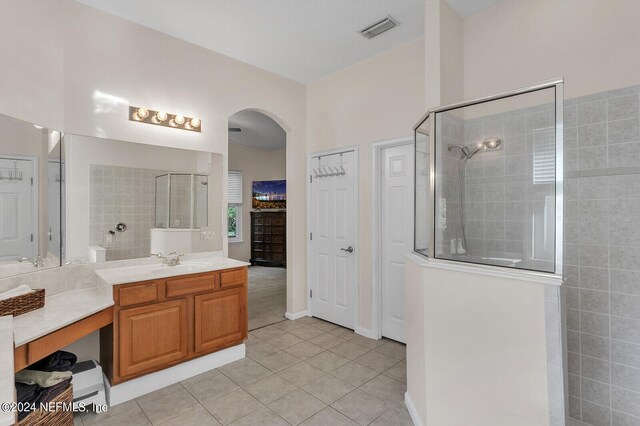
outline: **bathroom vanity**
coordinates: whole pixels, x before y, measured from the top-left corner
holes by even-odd
[[[98,271],[103,280],[113,285],[113,324],[101,330],[101,364],[112,386],[150,373],[165,369],[195,358],[243,343],[248,332],[247,295],[247,268],[246,263],[225,259],[210,263],[205,262],[160,268],[156,265]],[[147,271],[151,279],[129,282]],[[195,272],[202,269],[206,272]]]

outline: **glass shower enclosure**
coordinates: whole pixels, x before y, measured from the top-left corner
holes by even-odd
[[[196,174],[178,173],[168,173],[156,176],[155,189],[155,227],[167,229],[197,229],[207,225],[208,217],[208,176]]]
[[[430,258],[561,274],[562,268],[563,167],[563,80],[556,80],[477,100],[431,109],[414,128],[416,157],[415,252]]]

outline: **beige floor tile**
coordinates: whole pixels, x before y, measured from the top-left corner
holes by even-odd
[[[360,389],[374,396],[387,404],[398,403],[404,401],[404,397],[406,390],[406,385],[391,378],[384,375],[380,375],[361,386]]]
[[[213,370],[208,371],[187,379],[180,382],[184,387],[189,386],[206,379],[209,379],[216,376],[221,374],[217,369],[213,369]]]
[[[266,340],[285,334],[286,332],[280,328],[273,325],[251,331],[251,334],[261,339]]]
[[[304,326],[305,325],[297,320],[286,320],[275,324],[273,325],[276,327],[286,331],[289,332],[294,329]]]
[[[353,338],[349,340],[351,342],[367,348],[371,350],[376,348],[386,343],[384,340],[380,339],[376,340],[377,339],[373,339],[360,335],[356,334]]]
[[[281,377],[277,375],[273,375],[251,384],[244,388],[248,392],[255,398],[263,404],[267,404],[297,389],[298,388]]]
[[[301,361],[297,358],[284,351],[280,351],[259,360],[259,363],[274,372],[278,372],[294,365]]]
[[[305,326],[300,327],[293,330],[292,329],[290,333],[304,340],[307,340],[318,336],[324,333],[324,332],[313,327],[305,325]]]
[[[204,403],[204,406],[221,424],[226,425],[262,407],[262,404],[243,389],[240,389],[220,398]]]
[[[251,383],[255,382],[272,374],[269,370],[249,358],[244,358],[240,360],[224,366],[218,369],[224,374],[240,386],[245,386]]]
[[[278,373],[281,377],[297,386],[301,387],[322,375],[325,374],[322,370],[316,368],[304,362],[301,362]]]
[[[280,349],[285,349],[289,347],[303,342],[303,339],[300,338],[289,333],[287,333],[270,339],[266,342]]]
[[[306,316],[296,320],[303,324],[308,326],[312,326],[316,324],[323,323],[324,321],[314,317]]]
[[[198,405],[190,411],[161,424],[163,426],[219,426],[221,425],[205,408],[200,405]]]
[[[233,426],[290,426],[287,422],[270,409],[267,407],[263,407],[245,416],[231,424]]]
[[[312,324],[313,327],[322,331],[327,332],[337,329],[339,326],[336,325],[332,323],[324,321],[319,321],[318,323]]]
[[[349,384],[344,382],[333,376],[327,375],[323,375],[303,386],[302,389],[325,403],[330,404],[341,398],[355,389],[355,387]]]
[[[186,390],[182,389],[148,401],[140,401],[138,402],[144,413],[152,424],[156,425],[169,420],[182,414],[187,413],[199,405],[198,401]]]
[[[356,335],[353,330],[341,327],[339,327],[329,332],[330,333],[345,340],[349,340],[356,336]]]
[[[98,414],[94,413],[83,413],[80,417],[83,424],[87,426],[92,426],[97,425],[104,426],[129,424],[142,425],[151,424],[135,400],[132,400],[109,408],[106,412]]]
[[[395,365],[384,372],[385,375],[406,384],[407,378],[407,370],[406,361],[401,361]]]
[[[247,339],[244,340],[244,343],[248,345],[264,341],[251,333],[249,333]]]
[[[387,340],[384,344],[375,349],[376,351],[384,354],[388,356],[396,359],[401,360],[406,358],[406,345],[393,341]]]
[[[257,360],[265,357],[279,351],[278,348],[264,341],[256,343],[246,346],[246,355],[252,359]]]
[[[234,382],[223,374],[220,374],[213,377],[185,386],[186,389],[200,402],[206,401],[220,397],[239,389],[239,386]]]
[[[328,373],[336,369],[349,362],[347,358],[342,357],[329,351],[325,351],[306,360],[307,363]]]
[[[385,404],[373,396],[363,391],[357,389],[341,399],[332,404],[332,407],[343,414],[361,425],[367,425],[381,415],[386,409]]]
[[[269,407],[281,417],[292,425],[297,425],[326,407],[326,404],[320,401],[309,394],[301,390],[296,390],[269,404]]]
[[[334,335],[330,333],[325,333],[315,337],[308,340],[308,342],[316,345],[325,349],[329,349],[345,342],[346,340]]]
[[[301,343],[297,344],[285,349],[286,352],[295,357],[302,360],[312,357],[324,351],[324,349],[318,346],[308,342],[304,341]]]
[[[378,375],[376,371],[354,362],[350,362],[330,373],[334,376],[356,387],[358,387],[369,381]]]
[[[168,395],[179,390],[183,390],[184,388],[180,383],[176,383],[160,389],[147,394],[140,397],[136,398],[136,400],[140,405],[151,401],[158,398]]]
[[[80,413],[74,413],[73,420],[73,422],[74,426],[83,426]]]
[[[353,421],[331,407],[327,407],[308,419],[301,423],[301,426],[355,426],[358,424]]]
[[[414,426],[413,422],[406,408],[403,403],[399,404],[396,404],[389,408],[379,417],[370,425],[372,426]]]
[[[371,351],[362,356],[355,359],[354,361],[360,364],[382,373],[397,364],[398,360],[376,351]]]
[[[370,350],[354,343],[348,341],[330,349],[330,351],[348,359],[353,360],[363,355]]]

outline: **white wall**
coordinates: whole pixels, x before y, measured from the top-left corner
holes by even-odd
[[[229,244],[229,257],[237,260],[249,261],[251,254],[250,233],[251,235],[250,217],[252,198],[252,182],[262,180],[282,180],[286,178],[286,149],[263,149],[245,146],[232,142],[229,146],[229,170],[242,170],[243,182],[243,217],[242,236],[243,242]]]
[[[416,120],[424,111],[424,52],[422,38],[351,66],[327,77],[309,84],[307,94],[308,153],[359,144],[359,242],[354,244],[359,260],[359,293],[358,297],[359,311],[358,325],[363,332],[370,332],[372,328],[372,216],[372,143],[392,139],[412,136],[412,128]]]
[[[407,261],[407,278],[411,284],[422,287],[411,297],[420,297],[420,301],[407,299],[413,314],[422,316],[422,321],[414,331],[415,323],[410,326],[410,338],[415,330],[420,334],[410,343],[424,343],[425,399],[417,400],[414,394],[409,393],[423,425],[445,425],[449,426],[480,425],[510,426],[515,425],[549,425],[549,405],[547,383],[547,352],[545,324],[545,285],[519,280],[426,266],[420,259]],[[409,368],[408,381],[412,382],[421,369]],[[413,366],[418,360],[407,359]],[[419,305],[423,311],[414,309]]]
[[[300,84],[152,30],[69,0],[6,0],[0,18],[0,35],[5,42],[3,48],[0,113],[41,124],[70,133],[157,145],[223,153],[222,205],[226,203],[227,118],[242,109],[257,109],[274,118],[287,132],[287,148],[288,207],[291,213],[288,217],[288,311],[298,312],[306,309],[306,247],[305,188],[306,88]],[[187,132],[130,122],[126,119],[128,104],[153,108],[202,118],[202,133]],[[226,232],[222,232],[224,247],[226,251]]]
[[[479,13],[464,19],[464,82],[465,98],[470,99],[530,85],[537,82],[563,76],[565,80],[565,97],[569,98],[639,84],[640,60],[637,50],[640,40],[640,28],[637,19],[640,14],[640,2],[633,0],[539,0],[533,1],[507,0]]]

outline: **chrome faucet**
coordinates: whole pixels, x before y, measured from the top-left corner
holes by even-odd
[[[164,255],[160,252],[156,253],[156,254],[152,253],[151,256],[153,256],[161,260],[162,262],[162,266],[176,266],[180,265],[180,258],[184,256],[184,254],[181,254],[177,255],[175,251],[170,253],[166,256]]]
[[[34,267],[43,267],[44,263],[43,259],[39,254],[37,257],[31,258],[24,257],[15,259],[21,263],[25,261],[27,261],[31,263]]]

